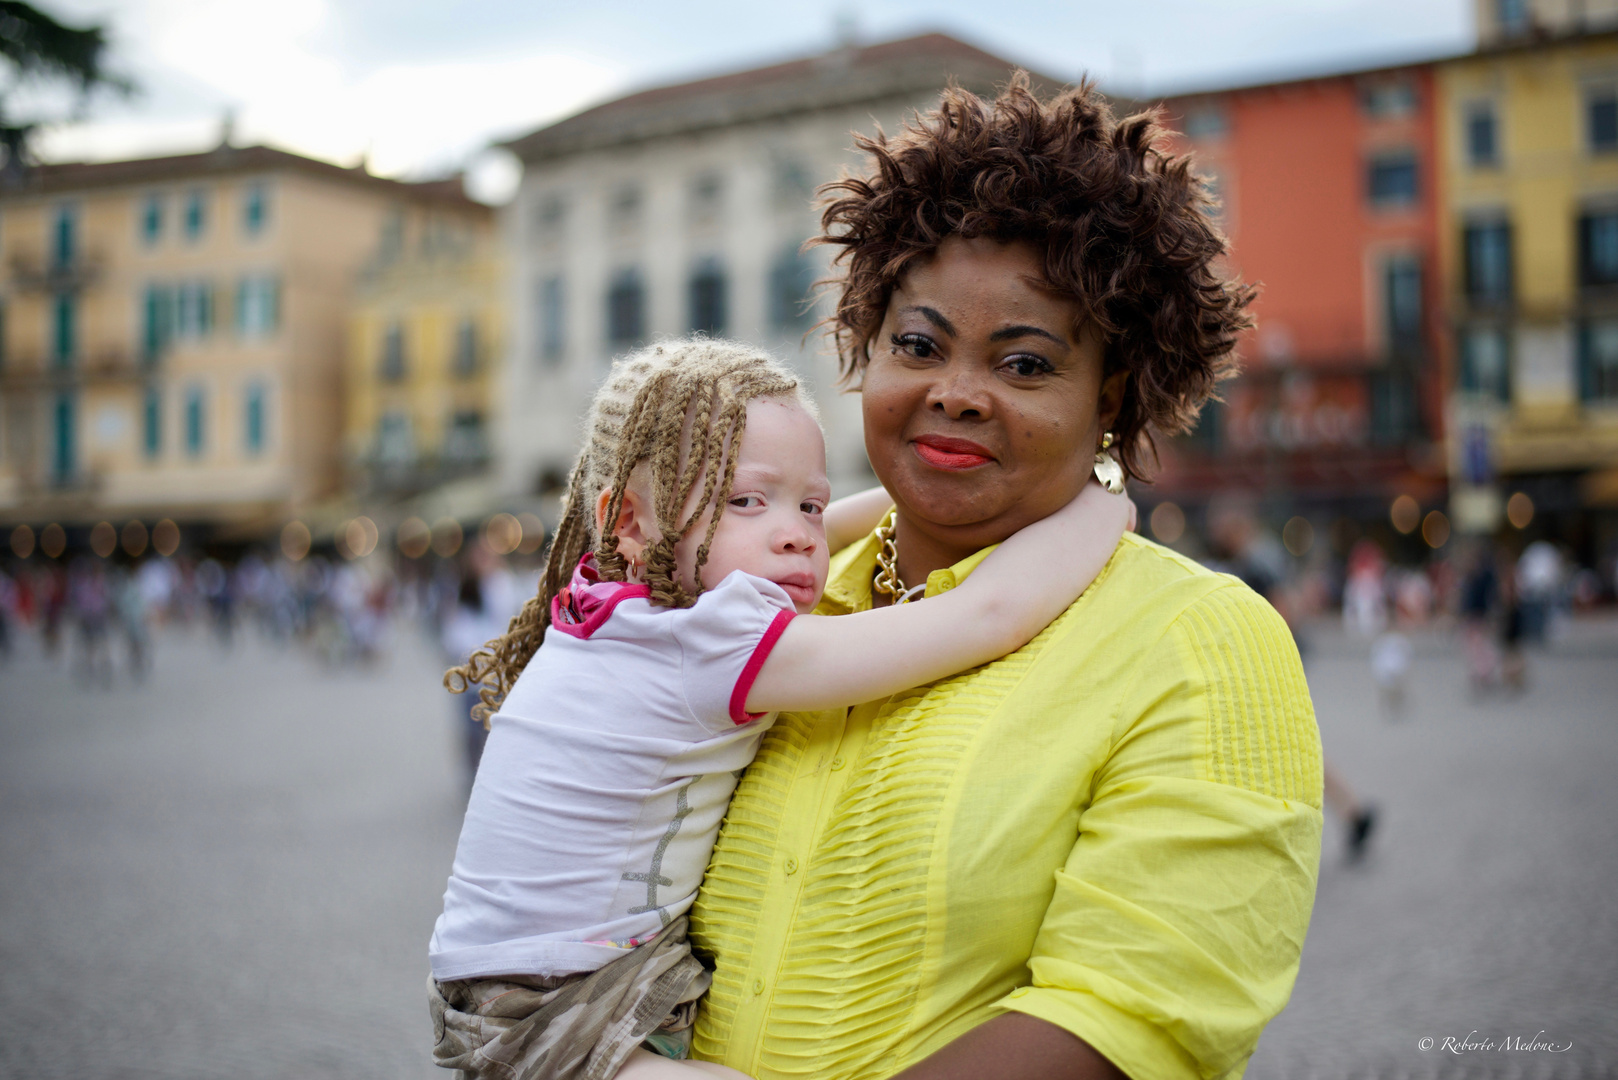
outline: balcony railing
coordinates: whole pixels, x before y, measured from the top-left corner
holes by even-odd
[[[102,275],[104,261],[99,253],[91,252],[79,255],[69,262],[61,263],[39,253],[25,251],[13,255],[10,260],[10,286],[18,292],[68,292],[81,290],[95,284]]]

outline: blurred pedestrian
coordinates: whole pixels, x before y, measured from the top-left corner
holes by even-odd
[[[77,628],[80,645],[80,667],[86,682],[99,681],[108,686],[112,683],[113,667],[109,639],[112,600],[106,573],[100,561],[84,557],[75,564],[68,584],[68,603],[72,618]]]
[[[1561,553],[1551,542],[1541,539],[1529,544],[1518,560],[1515,569],[1518,608],[1522,624],[1521,637],[1525,642],[1537,644],[1544,642],[1561,598],[1564,571]]]
[[[234,602],[233,583],[229,572],[219,561],[208,557],[197,566],[196,583],[198,591],[207,607],[216,638],[227,649],[231,644],[234,625]]]
[[[1350,861],[1358,861],[1363,855],[1377,820],[1377,808],[1361,802],[1345,780],[1327,762],[1323,761],[1323,797],[1327,805],[1346,827],[1345,848]]]
[[[150,637],[146,596],[138,576],[128,571],[120,571],[115,574],[113,589],[113,604],[118,626],[125,642],[130,672],[136,681],[143,681],[151,664]]]
[[[1358,542],[1350,553],[1343,597],[1343,617],[1345,626],[1360,637],[1373,638],[1384,630],[1388,624],[1387,598],[1385,580],[1386,560],[1379,546],[1368,538]]]
[[[499,620],[484,599],[484,584],[478,571],[468,561],[461,564],[455,601],[446,612],[441,626],[440,641],[447,663],[452,667],[466,663],[472,653],[504,632],[507,623]],[[472,714],[479,701],[478,693],[471,692],[451,697],[452,712],[459,734],[463,764],[468,783],[476,772],[488,733],[483,721]]]
[[[1469,555],[1469,565],[1461,588],[1460,613],[1463,624],[1463,638],[1469,681],[1473,691],[1483,691],[1493,686],[1499,676],[1500,657],[1494,641],[1493,620],[1499,601],[1499,578],[1493,553],[1485,544],[1477,544]]]
[[[1388,630],[1378,635],[1371,646],[1370,661],[1374,681],[1377,687],[1379,708],[1384,719],[1397,720],[1404,716],[1406,684],[1413,653],[1411,642],[1407,636],[1396,630]]]

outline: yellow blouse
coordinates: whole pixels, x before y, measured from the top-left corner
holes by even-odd
[[[693,913],[693,942],[718,965],[695,1035],[695,1054],[759,1077],[886,1078],[1004,1010],[1026,1012],[1074,1032],[1135,1078],[1240,1076],[1264,1026],[1288,1001],[1314,897],[1322,822],[1320,741],[1297,651],[1283,620],[1247,587],[1128,533],[1102,574],[1071,608],[1023,650],[951,678],[847,710],[780,716],[736,793]],[[868,609],[876,546],[870,537],[836,556],[822,614]],[[988,551],[929,576],[927,596],[955,586]]]

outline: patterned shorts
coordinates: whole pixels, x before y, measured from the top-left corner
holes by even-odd
[[[459,1071],[462,1080],[611,1080],[634,1049],[650,1039],[650,1050],[683,1057],[698,1000],[712,978],[692,954],[686,940],[687,919],[682,915],[652,939],[597,970],[559,977],[504,976],[439,983],[429,978],[429,1004],[436,1041],[433,1055],[438,1066]]]

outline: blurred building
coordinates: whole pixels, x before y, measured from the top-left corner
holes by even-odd
[[[0,520],[70,525],[106,519],[167,517],[206,528],[276,526],[289,508],[321,498],[338,484],[343,346],[357,274],[405,208],[428,205],[464,210],[470,205],[454,184],[407,185],[265,147],[231,147],[228,142],[211,152],[134,161],[39,166],[0,197]]]
[[[802,252],[801,244],[818,230],[812,194],[846,167],[861,168],[850,132],[895,131],[911,109],[929,109],[949,79],[985,95],[1006,82],[1013,64],[940,33],[876,44],[845,42],[824,55],[636,93],[588,110],[507,144],[524,163],[523,183],[501,220],[512,258],[510,362],[503,378],[498,456],[504,484],[512,492],[552,491],[563,483],[576,452],[584,407],[614,358],[651,339],[701,332],[763,344],[804,373],[823,407],[833,485],[839,492],[870,481],[857,400],[837,392],[835,362],[817,334],[804,338],[824,311],[811,304],[812,285],[827,269],[825,250]]]
[[[1440,142],[1447,180],[1441,235],[1446,287],[1445,312],[1459,345],[1453,385],[1450,454],[1457,523],[1476,532],[1499,527],[1511,496],[1518,494],[1511,521],[1571,545],[1590,564],[1618,550],[1618,32],[1571,21],[1581,7],[1550,4],[1496,5],[1479,52],[1439,64]],[[1618,4],[1590,4],[1586,14],[1618,27]]]
[[[1258,329],[1241,344],[1244,371],[1206,411],[1195,435],[1164,444],[1162,475],[1144,499],[1173,501],[1198,523],[1209,502],[1227,496],[1258,500],[1258,512],[1278,522],[1299,515],[1317,528],[1385,522],[1392,499],[1408,493],[1428,507],[1444,503],[1443,374],[1449,339],[1442,317],[1438,239],[1442,184],[1435,142],[1435,89],[1430,65],[1413,65],[1177,96],[1164,102],[1167,123],[1179,130],[1217,200],[1216,218],[1232,242],[1231,269],[1261,290],[1253,309]]]
[[[489,420],[503,347],[503,268],[496,249],[493,211],[480,205],[420,202],[394,212],[374,256],[362,272],[349,327],[344,445],[349,491],[367,495],[411,494],[488,469],[490,458]]]

